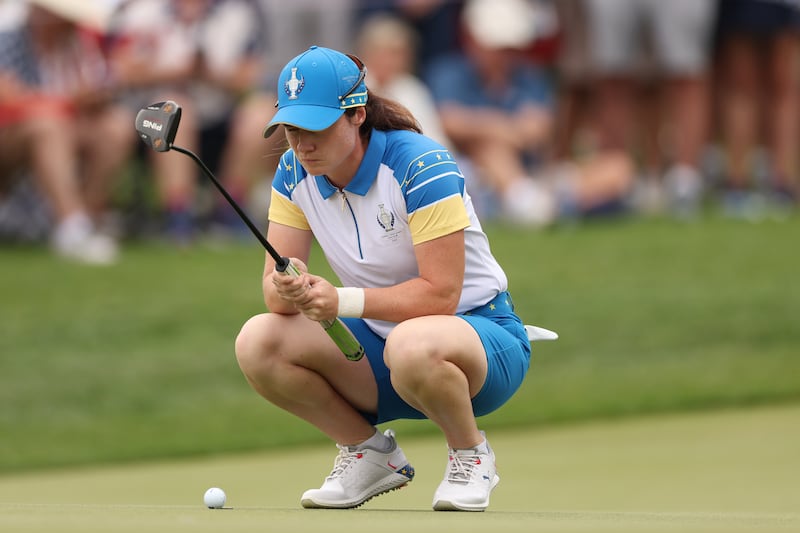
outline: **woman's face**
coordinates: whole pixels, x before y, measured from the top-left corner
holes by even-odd
[[[287,125],[284,126],[287,141],[304,168],[312,175],[325,175],[337,186],[344,187],[355,174],[361,162],[364,149],[362,141],[359,135],[359,127],[363,122],[366,115],[365,108],[356,108],[355,112],[351,117],[344,113],[332,126],[324,130],[314,132]]]

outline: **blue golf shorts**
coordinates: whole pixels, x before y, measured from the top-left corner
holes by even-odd
[[[487,357],[488,367],[486,379],[481,389],[472,400],[474,416],[481,416],[491,413],[509,400],[521,385],[530,365],[531,348],[523,323],[514,312],[513,302],[508,292],[502,292],[491,301],[484,305],[457,316],[468,322],[480,336]],[[390,380],[390,371],[383,362],[384,339],[373,332],[361,319],[342,318],[364,348],[376,381],[378,390],[378,413],[361,413],[371,424],[378,424],[398,419],[426,419],[425,415],[402,400],[392,386]]]

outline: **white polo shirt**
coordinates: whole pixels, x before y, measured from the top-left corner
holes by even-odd
[[[324,177],[307,174],[291,150],[283,154],[274,178],[269,220],[280,224],[311,231],[324,252],[328,262],[344,286],[363,287],[388,287],[419,276],[413,246],[464,229],[466,258],[464,283],[457,312],[461,313],[482,305],[507,288],[507,277],[491,253],[488,241],[475,214],[470,197],[465,189],[463,176],[452,156],[445,148],[428,137],[409,131],[373,131],[364,158],[353,180],[341,191]],[[395,323],[366,319],[369,328],[385,338]]]

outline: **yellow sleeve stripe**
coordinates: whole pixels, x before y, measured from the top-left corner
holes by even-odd
[[[455,232],[470,227],[470,221],[460,195],[454,195],[420,209],[411,214],[409,218],[409,225],[414,246]]]
[[[310,230],[310,226],[302,210],[293,203],[285,196],[272,189],[268,220],[281,224],[295,228],[305,230]]]

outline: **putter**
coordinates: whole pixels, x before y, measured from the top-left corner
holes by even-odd
[[[210,180],[243,221],[276,263],[276,271],[297,277],[301,274],[288,258],[282,256],[277,252],[204,163],[196,154],[189,150],[173,144],[181,118],[181,108],[175,101],[164,101],[149,105],[138,112],[135,122],[135,128],[143,142],[157,152],[177,151],[190,157]],[[320,321],[321,325],[343,353],[348,360],[359,361],[364,356],[364,348],[339,318],[332,320]]]

